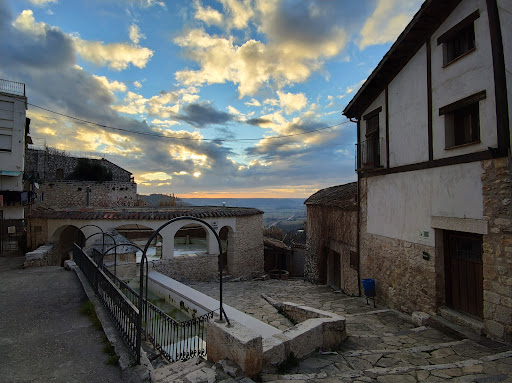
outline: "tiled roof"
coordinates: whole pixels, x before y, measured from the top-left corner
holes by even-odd
[[[89,220],[96,219],[121,220],[168,220],[179,217],[188,216],[199,218],[230,217],[247,216],[263,214],[263,211],[253,208],[221,207],[200,206],[202,207],[188,206],[186,207],[181,207],[162,209],[135,208],[127,208],[114,210],[98,209],[62,209],[56,210],[39,208],[32,211],[28,216],[32,218],[61,219]]]
[[[271,248],[278,249],[287,250],[288,248],[284,242],[273,238],[268,237],[264,237],[263,241],[265,247],[269,247]]]
[[[307,199],[304,203],[307,205],[332,206],[341,208],[347,210],[357,210],[357,182],[347,184],[329,187],[318,191]]]

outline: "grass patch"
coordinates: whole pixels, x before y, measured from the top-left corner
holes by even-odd
[[[99,330],[103,330],[102,325],[99,319],[95,310],[94,305],[91,301],[88,301],[82,305],[80,309],[81,314],[88,316],[91,321],[96,329]]]
[[[298,359],[292,351],[288,356],[285,361],[284,361],[278,366],[277,371],[280,375],[289,373],[290,372],[295,368],[299,366],[300,361],[299,357]]]
[[[109,343],[106,343],[103,350],[109,357],[106,363],[108,365],[112,365],[117,366],[119,363],[119,356],[115,353],[115,348],[111,343],[107,341]]]

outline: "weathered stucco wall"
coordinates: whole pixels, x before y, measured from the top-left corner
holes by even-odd
[[[481,178],[481,162],[472,163],[434,168],[415,172],[406,172],[367,178],[367,212],[368,216],[367,229],[368,233],[397,239],[413,243],[435,246],[435,234],[431,227],[431,217],[448,217],[482,219],[483,215],[482,183]],[[429,238],[419,236],[420,231],[429,231]]]
[[[52,181],[54,182],[41,184],[38,192],[38,197],[34,202],[34,207],[40,206],[51,208],[87,208],[85,207],[98,208],[116,207],[127,206],[135,206],[137,199],[137,184],[129,182],[119,182],[115,181],[103,182],[69,181]],[[89,189],[89,205],[87,205],[87,189]]]
[[[341,287],[347,294],[358,294],[357,270],[350,267],[350,251],[357,251],[357,211],[349,211],[330,206],[321,206],[307,205],[307,250],[304,271],[304,278],[309,281],[315,283],[325,283],[329,282],[328,271],[328,249],[338,252],[341,256],[340,268],[341,280]]]
[[[432,92],[433,142],[434,158],[441,158],[485,150],[489,147],[496,147],[497,141],[494,79],[488,14],[485,0],[467,0],[461,2],[431,37],[432,57]],[[486,91],[486,99],[479,101],[480,125],[480,142],[471,145],[445,150],[445,117],[438,114],[439,108],[484,90]],[[480,16],[474,21],[476,49],[462,58],[443,67],[443,44],[437,45],[437,38],[476,10],[480,11]]]

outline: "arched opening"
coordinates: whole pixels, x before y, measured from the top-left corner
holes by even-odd
[[[174,256],[184,256],[196,254],[206,254],[208,251],[208,233],[203,226],[196,224],[187,224],[179,229],[174,236]]]
[[[222,247],[222,253],[224,269],[228,271],[230,270],[230,265],[232,267],[234,259],[234,247],[235,249],[234,233],[232,228],[228,226],[223,226],[219,232],[219,237],[221,241]]]
[[[123,225],[116,228],[117,232],[134,244],[142,248],[144,248],[148,240],[154,232],[154,229],[140,224],[126,224],[128,225]],[[147,251],[147,257],[149,261],[154,260],[161,259],[163,243],[162,242],[162,237],[159,233],[152,241]],[[139,264],[142,256],[142,251],[136,251],[136,262]]]
[[[85,244],[85,237],[81,230],[75,226],[71,225],[63,226],[56,230],[52,236],[51,242],[56,244],[54,250],[59,254],[60,262],[60,266],[64,266],[64,261],[71,259],[72,255],[73,247],[73,243],[77,243],[78,246],[83,247]]]

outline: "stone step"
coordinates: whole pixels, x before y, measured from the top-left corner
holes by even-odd
[[[475,333],[479,335],[485,335],[485,327],[483,321],[479,320],[447,307],[441,307],[439,310],[439,315],[443,318],[453,323],[458,326],[469,329]]]

